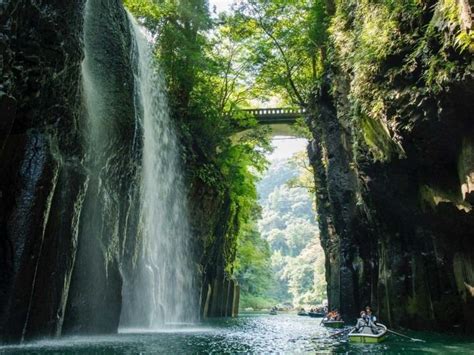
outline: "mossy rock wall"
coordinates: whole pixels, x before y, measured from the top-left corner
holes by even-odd
[[[472,238],[474,219],[472,200],[472,160],[474,67],[469,47],[460,45],[458,39],[463,33],[458,16],[460,12],[445,1],[422,2],[406,1],[343,1],[337,2],[330,28],[329,58],[331,64],[311,105],[312,116],[309,121],[314,137],[309,150],[315,173],[322,243],[327,257],[328,294],[330,306],[340,308],[347,318],[354,318],[367,303],[374,306],[382,321],[390,325],[422,329],[431,328],[473,331],[473,264],[474,250]]]

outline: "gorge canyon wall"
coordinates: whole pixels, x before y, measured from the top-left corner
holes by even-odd
[[[382,321],[389,325],[413,328],[474,331],[474,270],[473,151],[474,123],[472,119],[474,87],[472,47],[456,45],[456,38],[464,31],[459,10],[454,1],[427,1],[412,6],[407,2],[328,2],[328,11],[332,17],[328,30],[330,65],[320,89],[314,96],[310,105],[313,115],[308,120],[314,139],[309,146],[309,156],[315,171],[317,203],[322,242],[326,255],[329,306],[341,309],[345,317],[353,319],[364,306],[372,305]]]
[[[1,201],[0,205],[1,243],[0,319],[3,336],[8,339],[21,339],[33,334],[57,334],[61,329],[77,247],[79,218],[76,212],[83,204],[89,179],[82,163],[85,155],[80,132],[82,108],[80,82],[82,12],[84,3],[80,1],[66,5],[58,6],[51,2],[36,7],[29,1],[9,1],[1,5],[2,46],[1,131]]]
[[[370,303],[389,325],[419,328],[460,329],[473,332],[474,326],[474,253],[473,232],[474,126],[472,119],[474,90],[472,48],[460,48],[456,39],[463,30],[454,0],[423,1],[412,7],[410,1],[400,2],[392,8],[384,1],[341,1],[328,7],[331,19],[328,53],[331,63],[319,91],[312,97],[309,122],[314,138],[308,150],[314,168],[321,239],[325,251],[329,305],[339,308],[348,319],[356,315],[360,308]],[[89,35],[85,25],[86,1],[9,0],[0,3],[1,52],[0,115],[0,332],[3,341],[22,341],[46,335],[115,333],[121,324],[132,325],[132,312],[123,313],[124,285],[141,284],[140,259],[145,246],[140,216],[143,145],[143,128],[136,100],[136,70],[133,56],[134,42],[129,19],[120,0],[90,0]],[[192,241],[189,245],[189,257],[198,277],[195,291],[202,317],[235,315],[239,292],[228,268],[235,256],[235,238],[239,227],[236,208],[227,193],[193,178],[187,180]],[[95,126],[89,122],[91,101],[102,120]],[[85,85],[96,87],[97,94],[85,100]],[[84,76],[84,57],[91,61],[90,77]],[[204,162],[207,155],[194,146],[194,153]],[[147,320],[145,308],[133,315]]]
[[[141,114],[136,101],[136,71],[132,53],[135,46],[129,19],[120,0],[72,1],[68,2],[20,0],[1,2],[0,7],[1,51],[0,117],[0,296],[0,336],[3,341],[21,341],[44,336],[58,336],[62,334],[113,333],[122,325],[131,325],[130,314],[122,314],[125,281],[138,282],[141,254],[144,249],[144,238],[140,223],[140,183],[142,174],[143,124],[136,118]],[[220,288],[221,283],[229,284],[224,275],[225,262],[215,262],[224,252],[227,238],[232,238],[227,230],[219,231],[220,225],[228,225],[231,216],[225,206],[225,197],[195,183],[190,189],[191,202],[196,201],[192,221],[193,234],[187,255],[198,276],[195,292],[197,299],[203,288],[202,310],[207,315],[226,315],[220,309],[234,297],[234,288]],[[99,121],[91,123],[91,104]],[[204,207],[213,208],[211,219]],[[197,202],[202,197],[208,202],[204,206]],[[90,88],[88,100],[84,87]],[[156,184],[160,184],[160,176],[156,176]]]

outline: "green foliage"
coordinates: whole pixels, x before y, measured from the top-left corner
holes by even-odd
[[[350,114],[358,142],[365,144],[375,160],[389,160],[394,157],[404,157],[402,137],[404,131],[411,130],[417,118],[421,119],[430,112],[425,108],[430,98],[446,89],[450,84],[461,79],[466,73],[466,67],[461,65],[461,61],[469,63],[467,50],[472,46],[472,40],[467,32],[462,29],[460,10],[455,0],[439,0],[434,3],[423,0],[364,0],[356,2],[349,0],[336,1],[335,15],[330,19],[329,34],[332,63],[342,69],[344,76],[350,80],[349,91]],[[408,112],[418,112],[410,120]],[[338,90],[336,83],[333,89]]]
[[[249,293],[242,293],[240,299],[240,305],[241,309],[251,308],[255,310],[270,309],[273,305],[279,304],[277,300],[263,296],[254,295]]]
[[[235,7],[235,13],[233,19],[237,32],[246,40],[254,60],[253,70],[257,78],[257,84],[262,88],[271,93],[277,92],[287,103],[305,106],[309,96],[316,84],[316,79],[321,75],[323,67],[324,53],[323,47],[327,37],[325,22],[329,19],[326,15],[325,1],[319,0],[312,2],[305,0],[284,1],[248,0]]]
[[[150,23],[152,20],[157,21],[165,16],[165,8],[160,6],[152,0],[124,0],[124,4],[137,18],[147,19]]]
[[[298,187],[306,189],[311,195],[312,200],[315,201],[315,192],[316,188],[315,184],[313,167],[310,165],[306,150],[295,154],[293,156],[288,162],[289,166],[299,173],[287,181],[287,185],[292,188],[296,188]]]
[[[263,238],[268,242],[272,251],[271,262],[275,283],[268,293],[268,297],[276,299],[281,303],[289,302],[296,306],[301,305],[320,304],[326,297],[326,288],[324,262],[324,254],[318,237],[319,231],[316,223],[312,201],[314,197],[311,193],[314,189],[314,182],[309,192],[302,183],[308,178],[312,179],[312,171],[306,165],[307,156],[305,152],[299,152],[293,159],[273,162],[267,173],[259,183],[260,201],[263,207],[262,216],[259,222],[259,228]],[[299,181],[299,186],[295,183]]]
[[[253,211],[254,219],[258,218],[258,231],[255,223],[246,224],[239,238],[234,272],[241,286],[242,293],[241,308],[250,307],[256,309],[267,308],[278,303],[293,303],[294,305],[319,304],[325,299],[326,289],[324,270],[324,256],[318,237],[318,231],[312,206],[313,196],[303,187],[288,187],[288,181],[296,178],[306,170],[294,169],[297,163],[293,160],[274,161],[258,183],[259,197],[263,212]],[[298,157],[307,159],[305,153],[301,152]]]
[[[242,294],[263,297],[270,286],[272,281],[270,258],[271,254],[268,243],[262,239],[256,227],[255,223],[251,223],[244,226],[239,237],[237,248],[238,251],[234,266],[234,274],[240,284]]]
[[[472,53],[474,50],[474,34],[472,31],[468,31],[463,25],[463,20],[461,14],[461,10],[459,6],[459,2],[455,0],[444,0],[439,2],[437,10],[440,14],[443,22],[444,22],[443,27],[451,29],[453,28],[457,29],[453,33],[455,37],[454,41],[455,47],[462,51],[468,50]],[[471,15],[466,13],[465,16]],[[468,21],[472,21],[472,19],[468,19]]]
[[[297,257],[288,259],[288,263],[285,268],[282,276],[288,280],[289,291],[293,296],[292,304],[299,305],[312,305],[321,304],[326,297],[326,288],[324,262],[324,258],[322,254],[322,250],[318,240],[314,238]]]
[[[171,114],[178,127],[183,145],[183,154],[190,183],[198,182],[221,194],[230,197],[230,219],[227,231],[225,256],[227,273],[231,276],[238,239],[243,239],[241,245],[246,246],[245,242],[251,233],[248,226],[256,206],[257,195],[255,186],[258,173],[264,169],[267,164],[263,154],[270,149],[267,130],[256,128],[255,119],[238,113],[239,108],[248,106],[248,100],[251,90],[251,80],[247,77],[249,56],[242,42],[225,20],[221,18],[219,26],[209,17],[207,0],[176,1],[172,0],[125,0],[125,5],[148,29],[155,40],[156,54],[157,60],[165,77]],[[235,141],[236,127],[254,128]]]
[[[366,143],[369,147],[373,155],[376,160],[383,160],[387,159],[393,155],[396,151],[397,147],[391,138],[388,130],[380,120],[376,120],[368,116],[362,115],[360,117],[360,125],[363,137]]]
[[[309,141],[312,137],[311,131],[306,123],[304,118],[300,117],[298,118],[297,118],[295,123],[291,126],[292,131],[294,132],[296,136],[303,138],[305,138]]]

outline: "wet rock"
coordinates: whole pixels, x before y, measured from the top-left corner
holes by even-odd
[[[0,114],[2,118],[0,125],[0,155],[2,151],[13,126],[15,116],[16,104],[16,100],[12,97],[3,92],[0,91]]]
[[[0,299],[0,340],[14,342],[65,334],[104,334],[117,332],[122,317],[126,320],[128,314],[122,314],[122,296],[124,279],[133,280],[139,265],[139,256],[143,247],[139,224],[142,139],[141,124],[137,120],[133,83],[134,63],[128,18],[121,0],[89,0],[88,4],[93,10],[84,22],[85,0],[68,2],[21,0],[0,2],[0,61],[1,69],[0,92]],[[189,182],[193,230],[195,241],[190,256],[201,271],[202,281],[195,294],[201,294],[202,316],[222,316],[235,314],[238,307],[238,287],[224,271],[235,257],[236,211],[225,189],[207,185],[198,180]],[[102,102],[100,106],[95,105],[94,118],[85,98],[84,86],[92,84]],[[92,64],[88,78],[81,66],[86,55]],[[203,161],[208,162],[206,155],[200,152]]]
[[[238,312],[238,304],[239,290],[234,280],[224,271],[235,258],[235,244],[237,215],[226,190],[221,191],[215,186],[210,186],[198,179],[191,183],[190,200],[191,221],[193,229],[193,233],[196,237],[195,252],[199,260],[201,272],[200,298],[201,318],[235,316]]]
[[[387,152],[389,158],[375,159],[368,142],[363,137],[364,127],[348,102],[352,73],[336,65],[332,67],[320,92],[316,94],[311,106],[309,122],[314,138],[309,147],[309,154],[315,173],[317,204],[322,243],[326,256],[329,306],[342,309],[345,318],[354,318],[362,307],[369,304],[375,307],[380,319],[390,325],[421,329],[461,329],[467,332],[473,332],[473,297],[471,292],[474,279],[472,272],[474,252],[472,241],[474,214],[472,202],[472,141],[474,126],[471,115],[474,109],[472,101],[474,79],[470,68],[473,59],[464,54],[456,58],[461,74],[435,93],[425,88],[415,90],[411,84],[414,79],[419,86],[421,81],[413,78],[413,73],[400,77],[395,83],[380,79],[388,72],[403,64],[400,58],[388,58],[377,76],[369,79],[368,87],[390,89],[400,94],[384,101],[391,116],[396,118],[392,124],[404,128],[395,131],[390,139],[401,142],[403,153]],[[380,131],[376,138],[383,140]],[[444,41],[449,36],[441,36]]]
[[[0,280],[0,322],[1,332],[5,340],[18,340],[40,335],[55,335],[64,315],[63,309],[68,290],[67,281],[71,274],[77,225],[73,222],[77,216],[76,205],[81,203],[81,192],[85,185],[85,173],[81,164],[82,146],[76,124],[81,113],[78,86],[82,54],[80,45],[82,1],[65,4],[45,1],[37,5],[30,1],[8,1],[2,3],[0,22],[2,30],[1,43],[2,83],[0,98],[0,106],[2,121],[0,128],[0,189],[1,193],[0,222],[0,262],[2,269]],[[46,314],[38,325],[33,313],[40,308]],[[51,217],[57,215],[68,215],[64,220],[56,221],[57,227],[53,227]],[[73,172],[76,178],[66,182],[67,176]],[[58,282],[51,282],[52,272]],[[52,242],[56,249],[49,249]]]
[[[135,119],[130,51],[130,34],[127,16],[120,1],[94,1],[108,19],[99,18],[102,23],[96,43],[96,60],[110,59],[104,70],[108,87],[103,89],[110,102],[119,102],[108,111],[110,129],[102,141],[106,144],[98,161],[104,165],[99,174],[89,162],[95,159],[88,148],[87,121],[82,90],[81,65],[83,58],[84,1],[61,3],[54,1],[35,2],[23,0],[3,2],[0,23],[2,29],[1,42],[2,83],[0,90],[0,109],[2,120],[0,128],[0,263],[2,270],[0,277],[0,333],[4,340],[15,341],[44,336],[56,336],[65,332],[108,333],[117,331],[121,309],[122,270],[127,268],[140,245],[136,238],[138,186],[134,181],[137,176],[136,161],[140,159],[140,146],[134,139]]]
[[[120,1],[110,0],[89,0],[85,10],[84,37],[87,65],[83,72],[84,78],[82,84],[95,94],[85,102],[88,109],[85,119],[87,149],[85,162],[90,176],[80,218],[77,256],[72,278],[63,331],[68,334],[79,334],[115,333],[119,326],[122,302],[123,273],[132,272],[137,252],[141,247],[138,231],[139,197],[139,167],[141,143],[135,138],[143,136],[137,125],[134,104],[133,64],[131,58],[131,38],[128,17]]]

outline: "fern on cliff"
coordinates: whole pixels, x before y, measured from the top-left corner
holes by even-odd
[[[470,69],[460,64],[468,55],[468,49],[472,47],[471,36],[461,27],[460,10],[454,0],[425,1],[421,0],[405,0],[401,1],[385,0],[356,2],[343,0],[337,2],[335,14],[331,20],[329,29],[333,63],[338,65],[349,79],[349,101],[352,106],[352,120],[359,133],[360,141],[365,143],[372,153],[374,160],[389,160],[393,157],[404,155],[402,135],[404,130],[411,130],[414,124],[413,114],[409,120],[407,112],[419,112],[420,119],[432,114],[426,107],[430,98],[444,90],[452,83],[462,78]]]

